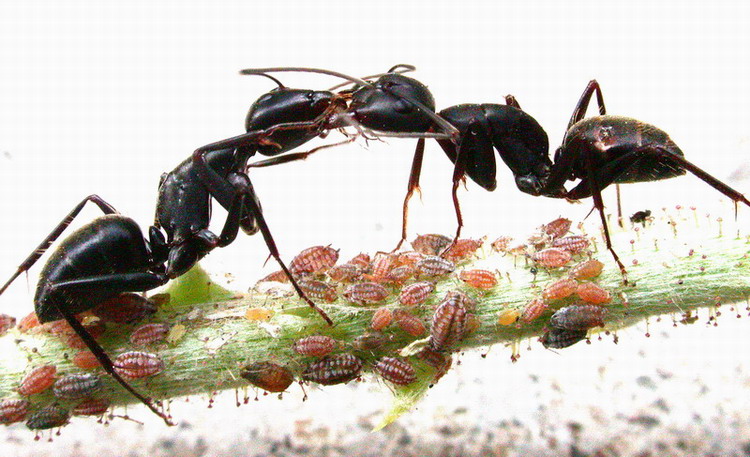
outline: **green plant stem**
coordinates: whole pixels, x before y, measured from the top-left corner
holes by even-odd
[[[167,364],[164,372],[152,378],[132,381],[136,388],[155,398],[166,399],[248,386],[238,374],[240,365],[257,361],[270,360],[289,367],[298,376],[308,361],[292,350],[293,341],[314,334],[327,334],[341,341],[341,351],[350,351],[353,339],[367,331],[375,306],[353,306],[341,298],[336,303],[322,306],[336,324],[330,328],[294,295],[274,299],[263,293],[234,294],[212,284],[202,270],[197,269],[170,285],[171,301],[154,316],[153,321],[169,323],[185,330],[183,337],[147,350],[159,354]],[[608,308],[606,331],[614,331],[657,315],[672,314],[684,315],[696,309],[744,301],[750,293],[748,266],[749,240],[726,223],[686,212],[653,222],[651,227],[615,233],[614,247],[627,267],[631,283],[625,285],[609,254],[600,243],[593,255],[607,266],[597,282],[612,293],[613,299]],[[460,266],[499,270],[499,285],[486,293],[465,286],[454,275],[439,282],[433,298],[413,311],[428,325],[435,307],[448,290],[462,290],[480,301],[475,312],[481,326],[459,343],[458,350],[503,343],[511,343],[541,335],[552,311],[575,300],[567,299],[554,303],[552,310],[530,324],[498,325],[498,312],[508,308],[521,308],[532,299],[550,282],[565,275],[565,269],[544,271],[532,276],[527,258],[493,253],[487,247],[484,258]],[[17,398],[15,390],[21,378],[32,367],[49,363],[57,366],[59,375],[81,371],[69,362],[75,352],[45,333],[25,334],[12,329],[0,342],[0,398]],[[412,406],[433,380],[433,369],[415,358],[410,358],[417,368],[420,379],[410,387],[393,389],[400,401],[384,424]],[[415,340],[394,327],[388,331],[395,339],[376,351],[356,354],[365,359],[366,371],[371,371],[372,362],[385,355],[392,355]],[[140,348],[130,347],[127,338],[133,326],[117,326],[108,330],[100,342],[111,355]],[[103,375],[105,382],[104,395],[116,405],[132,404],[134,399],[108,377]],[[269,307],[275,312],[269,322],[248,321],[245,316],[247,308]],[[56,401],[50,392],[31,397],[34,408]],[[397,307],[395,294],[384,306]]]

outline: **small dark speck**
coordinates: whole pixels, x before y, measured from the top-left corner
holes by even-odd
[[[652,379],[651,377],[647,376],[641,376],[636,379],[636,382],[639,386],[652,390],[656,389],[657,385],[656,384]]]
[[[670,408],[667,403],[663,398],[659,398],[661,399],[656,400],[653,404],[654,407],[666,413],[670,413]]]
[[[8,151],[2,151],[2,154],[5,159],[10,160],[12,159],[12,156],[10,152]]]
[[[750,442],[746,442],[741,445],[741,449],[742,449],[744,455],[750,457]]]
[[[402,446],[406,446],[412,443],[412,437],[407,433],[403,433],[398,439],[398,444]]]
[[[571,445],[570,452],[569,456],[574,457],[590,457],[590,454],[585,453],[578,449],[579,448],[575,445]]]
[[[174,439],[164,439],[160,440],[159,445],[160,447],[166,450],[172,449],[175,445],[176,444]]]
[[[640,425],[647,428],[652,428],[661,424],[660,420],[656,417],[648,415],[640,415],[628,419],[628,422]]]

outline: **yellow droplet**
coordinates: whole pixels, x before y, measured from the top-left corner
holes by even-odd
[[[274,312],[267,308],[249,308],[245,314],[245,318],[251,321],[268,321],[273,316]]]
[[[510,325],[516,322],[520,315],[520,310],[516,308],[508,308],[501,310],[498,314],[498,323],[505,326]]]

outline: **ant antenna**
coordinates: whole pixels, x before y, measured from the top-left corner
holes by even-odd
[[[259,72],[257,73],[249,73],[247,74],[253,75],[262,76],[270,79],[275,82],[278,86],[279,89],[283,89],[286,88],[278,79],[268,74]]]
[[[387,72],[364,76],[360,79],[369,80],[381,77],[391,73],[400,74],[411,72],[416,70],[415,66],[408,64],[397,64],[389,69]],[[343,82],[332,87],[327,90],[331,91],[352,84],[349,82]]]
[[[245,69],[239,71],[240,75],[253,75],[277,72],[303,72],[323,74],[344,79],[356,84],[365,85],[371,85],[367,81],[341,73],[334,71],[316,68],[300,67],[271,67],[269,68]]]

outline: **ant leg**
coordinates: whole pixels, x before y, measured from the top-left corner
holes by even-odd
[[[321,150],[335,147],[347,144],[356,141],[358,135],[355,135],[340,142],[331,144],[324,145],[317,147],[305,152],[294,153],[286,154],[268,159],[252,163],[247,165],[247,168],[259,168],[268,167],[280,164],[301,160],[306,160],[311,155]]]
[[[616,190],[617,208],[617,219],[618,225],[622,228],[624,228],[623,216],[622,212],[621,199],[621,195],[620,186],[621,185],[617,184],[615,186]]]
[[[514,95],[509,94],[505,96],[505,99],[506,105],[516,108],[520,110],[522,108],[521,107]]]
[[[419,185],[419,181],[421,174],[425,144],[425,140],[422,138],[418,140],[413,160],[407,188],[407,192],[403,203],[402,222],[402,229],[401,238],[396,247],[390,252],[395,252],[399,250],[402,245],[406,240],[407,234],[408,208],[408,204],[415,190],[422,194]]]
[[[584,118],[592,95],[595,91],[599,110],[599,115],[606,115],[606,108],[604,104],[602,92],[598,82],[595,80],[591,80],[585,89],[574,110],[568,125],[568,131],[572,125],[578,122]]]
[[[98,206],[104,214],[110,214],[117,213],[116,209],[97,195],[93,194],[85,198],[73,208],[70,212],[19,266],[16,272],[0,289],[0,295],[4,292],[15,279],[22,273],[31,268],[34,264],[46,251],[51,245],[64,231],[72,222],[75,217],[80,213],[86,202],[90,201]]]

